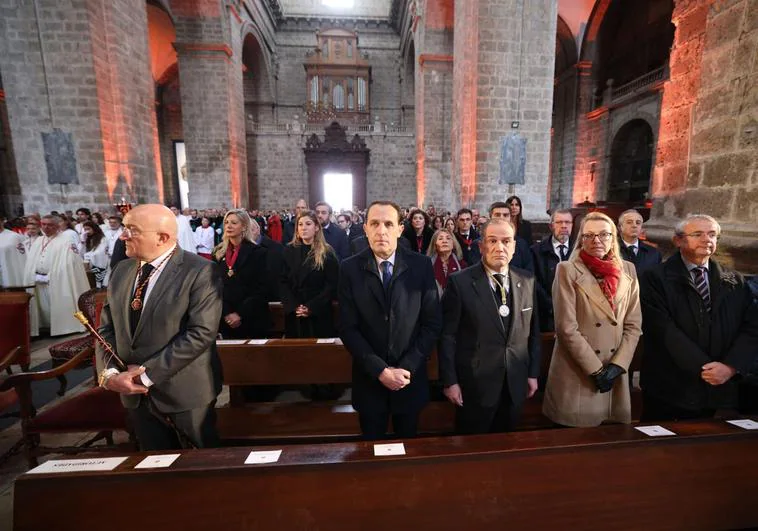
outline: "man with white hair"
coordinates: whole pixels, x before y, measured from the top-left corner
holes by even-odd
[[[643,336],[645,347],[641,370],[641,385],[643,392],[643,408],[641,420],[646,422],[713,417],[717,410],[736,407],[738,400],[737,375],[748,373],[758,354],[758,308],[753,302],[751,292],[740,274],[726,269],[713,258],[721,232],[719,223],[709,215],[695,214],[688,217],[676,225],[673,241],[679,251],[661,264],[647,271],[640,281],[640,297],[643,315]]]
[[[623,212],[618,219],[619,247],[623,259],[634,264],[638,277],[646,271],[660,263],[662,259],[661,253],[655,248],[641,241],[639,238],[642,231],[643,221],[642,215],[636,209],[630,209]]]
[[[49,328],[52,336],[84,331],[83,327],[73,315],[77,310],[78,297],[90,288],[84,266],[75,244],[64,234],[60,233],[59,228],[60,219],[53,215],[42,216],[40,225],[43,235],[32,244],[26,264],[24,275],[24,285],[36,286],[29,291],[34,296],[30,305],[31,336],[38,336],[40,328]]]

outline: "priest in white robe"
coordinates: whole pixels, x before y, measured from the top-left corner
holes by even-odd
[[[23,236],[17,233],[5,228],[5,217],[0,214],[0,287],[4,288],[24,286],[24,273],[27,255]]]
[[[170,207],[176,216],[178,229],[178,233],[177,238],[179,246],[185,251],[197,254],[196,245],[193,232],[189,222],[189,218],[180,213],[180,211],[175,207]]]
[[[79,296],[90,288],[82,259],[77,250],[76,245],[64,234],[59,232],[59,220],[56,216],[48,215],[41,218],[41,227],[43,235],[34,242],[27,258],[24,279],[25,285],[34,285],[29,291],[35,297],[31,300],[30,309],[31,336],[38,336],[40,328],[49,328],[51,336],[81,332],[85,329],[72,314],[78,310],[77,305]]]

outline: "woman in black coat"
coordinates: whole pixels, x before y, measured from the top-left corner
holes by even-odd
[[[410,242],[410,246],[412,250],[421,254],[426,254],[428,250],[434,232],[430,226],[430,218],[425,212],[419,209],[413,209],[409,215],[409,223],[402,235]]]
[[[267,251],[253,242],[253,222],[244,209],[235,209],[227,212],[223,219],[223,240],[213,251],[213,259],[218,265],[218,269],[223,281],[223,311],[219,331],[225,339],[267,338],[270,330],[270,319],[267,296]]]
[[[326,243],[321,226],[313,211],[300,212],[295,221],[295,239],[285,247],[283,258],[284,262],[280,279],[280,294],[285,316],[285,338],[306,338],[311,337],[322,338],[335,336],[333,317],[332,302],[336,297],[338,274],[338,260],[333,248]]]
[[[523,218],[523,209],[521,199],[517,196],[514,195],[505,200],[511,212],[511,220],[516,229],[517,236],[523,238],[527,243],[529,247],[534,243],[531,223]]]

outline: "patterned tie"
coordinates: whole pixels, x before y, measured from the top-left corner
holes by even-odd
[[[695,286],[705,305],[706,311],[711,312],[711,301],[708,284],[706,278],[706,272],[708,270],[704,267],[697,267],[692,270],[695,272]]]
[[[567,260],[566,249],[567,249],[565,244],[560,244],[559,247],[560,259],[561,261],[565,261]]]
[[[389,292],[389,288],[392,276],[391,269],[391,262],[387,261],[381,262],[382,276],[382,282],[385,292]]]
[[[147,290],[147,285],[145,285],[141,291],[140,296],[142,304],[139,310],[130,309],[129,322],[130,320],[130,329],[133,336],[135,332],[141,315],[141,312],[144,307],[145,297]],[[145,263],[141,268],[138,277],[136,285],[138,287],[149,278],[150,274],[155,267],[149,263]]]

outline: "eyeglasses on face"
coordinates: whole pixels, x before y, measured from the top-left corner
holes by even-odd
[[[703,232],[705,231],[697,231],[692,233],[687,233],[682,236],[690,237],[696,239],[702,239],[704,235],[710,240],[718,240],[720,235],[715,231]]]
[[[602,232],[597,234],[591,233],[582,234],[581,239],[586,242],[593,241],[596,237],[602,242],[606,242],[610,240],[613,235],[609,232]]]
[[[135,227],[125,226],[123,229],[122,234],[126,237],[138,237],[145,233],[160,232],[156,230],[142,230]]]

